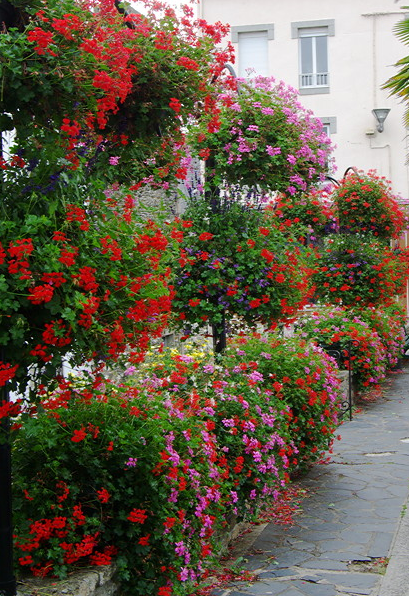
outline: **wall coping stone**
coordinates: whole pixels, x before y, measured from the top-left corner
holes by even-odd
[[[119,596],[119,586],[113,579],[115,572],[115,567],[112,565],[89,567],[70,573],[67,578],[62,580],[50,578],[34,578],[30,576],[25,579],[20,577],[17,583],[17,596]]]

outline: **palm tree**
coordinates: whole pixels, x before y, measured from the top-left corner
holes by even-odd
[[[387,81],[382,86],[383,89],[389,89],[391,95],[395,95],[400,98],[407,104],[404,115],[404,123],[406,127],[409,127],[409,56],[406,56],[398,61],[395,66],[401,69]],[[404,19],[396,24],[394,27],[394,32],[399,39],[406,45],[409,45],[409,19]]]

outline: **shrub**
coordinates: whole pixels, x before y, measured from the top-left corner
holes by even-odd
[[[62,383],[58,391],[45,395],[36,412],[22,416],[22,427],[13,433],[15,521],[16,545],[19,566],[38,576],[51,575],[62,577],[75,566],[106,564],[115,560],[124,594],[143,595],[189,594],[207,564],[220,550],[220,532],[234,514],[240,519],[251,519],[268,496],[275,498],[288,480],[291,471],[314,460],[329,446],[336,423],[336,403],[339,397],[337,380],[332,362],[320,349],[303,341],[292,341],[287,349],[284,342],[276,338],[264,341],[243,339],[217,364],[187,355],[166,351],[150,359],[134,374],[134,366],[127,369],[131,382],[115,385],[106,379],[85,379]],[[259,368],[252,358],[258,349],[261,363]]]
[[[407,320],[402,308],[395,304],[384,308],[372,308],[356,309],[357,316],[368,324],[372,330],[378,334],[385,349],[386,364],[387,368],[392,368],[396,366],[400,357],[402,356],[404,349],[404,325]]]
[[[286,426],[286,407],[267,398],[250,383],[246,373],[226,383],[224,373],[209,366],[202,370],[203,379],[197,382],[199,364],[189,357],[177,356],[152,368],[149,377],[138,380],[139,390],[129,386],[117,389],[106,381],[82,386],[67,384],[43,402],[36,416],[27,419],[17,434],[14,443],[15,479],[14,483],[16,544],[20,564],[36,575],[65,575],[72,566],[87,564],[100,565],[115,560],[125,593],[144,596],[170,589],[172,594],[188,594],[218,544],[216,537],[232,513],[244,518],[254,514],[261,499],[276,493],[285,482],[285,471],[289,465]]]

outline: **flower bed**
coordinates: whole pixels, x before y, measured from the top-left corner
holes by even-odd
[[[241,339],[221,363],[216,364],[189,356],[166,352],[141,369],[134,382],[118,387],[103,379],[62,384],[57,392],[46,396],[36,414],[21,419],[23,425],[14,435],[16,546],[20,565],[38,576],[55,575],[62,577],[76,565],[103,565],[115,560],[124,593],[161,596],[188,594],[219,547],[218,537],[233,512],[240,519],[250,519],[267,496],[275,497],[288,480],[290,471],[315,459],[330,445],[336,425],[337,384],[334,366],[321,350],[302,341],[286,348],[282,340],[269,338],[265,341]],[[256,350],[260,351],[260,370],[252,358]],[[281,357],[272,356],[277,349]]]
[[[372,330],[378,334],[385,348],[386,368],[389,369],[395,368],[403,354],[404,348],[404,339],[405,335],[404,326],[406,322],[406,316],[405,309],[396,304],[390,306],[376,309],[374,308],[360,309],[356,311],[357,316],[368,324]]]
[[[253,369],[258,376],[265,394],[279,400],[289,408],[287,414],[290,437],[297,449],[291,464],[299,469],[309,465],[319,457],[322,452],[330,447],[335,429],[338,423],[337,415],[341,394],[337,367],[331,358],[318,346],[311,342],[295,337],[285,340],[276,334],[266,334],[262,336],[255,334],[252,338],[243,337],[236,340],[226,353],[226,358],[233,371]]]

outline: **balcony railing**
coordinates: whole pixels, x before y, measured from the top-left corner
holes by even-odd
[[[329,73],[312,73],[308,74],[300,74],[300,88],[311,87],[323,87],[329,85]]]

